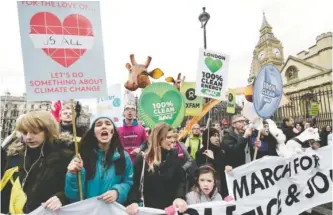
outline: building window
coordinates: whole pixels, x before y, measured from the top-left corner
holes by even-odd
[[[298,69],[294,66],[290,66],[287,70],[285,76],[286,74],[286,77],[288,81],[293,80],[298,78]]]
[[[34,109],[34,104],[32,104],[31,107],[31,109]]]

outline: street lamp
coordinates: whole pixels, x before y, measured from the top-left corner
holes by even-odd
[[[206,8],[205,7],[201,8],[203,9],[203,11],[199,16],[199,20],[201,23],[201,28],[203,28],[204,34],[204,47],[206,50],[207,45],[206,40],[206,25],[208,22],[210,18],[210,14],[205,11]]]

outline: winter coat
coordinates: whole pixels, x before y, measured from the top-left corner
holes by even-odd
[[[245,164],[245,148],[248,143],[248,138],[245,138],[242,136],[237,135],[234,130],[232,128],[225,130],[225,135],[224,135],[222,143],[223,143],[222,148],[225,149],[226,155],[226,165],[232,166],[234,168]]]
[[[68,134],[73,135],[73,125],[71,124],[64,124],[60,123],[59,125],[60,129],[60,133],[70,133]],[[80,127],[76,125],[76,133],[77,137],[82,137],[86,131],[87,129],[83,127]]]
[[[39,207],[44,202],[56,195],[64,206],[69,203],[64,194],[65,177],[68,165],[73,156],[72,152],[64,147],[64,143],[59,140],[52,143],[44,143],[44,147],[42,153],[41,153],[42,145],[37,148],[32,149],[28,147],[27,149],[26,163],[25,167],[27,171],[31,170],[28,176],[23,190],[27,197],[27,201],[24,207],[24,213],[29,213]],[[18,155],[19,159],[18,165],[19,171],[17,174],[20,180],[21,184],[26,175],[24,168],[24,151],[20,151]],[[9,194],[2,192],[1,195],[2,198],[10,198]],[[8,160],[7,163],[12,163],[13,156],[8,156]],[[36,164],[37,160],[41,154],[41,158]],[[6,185],[11,187],[11,182]],[[33,168],[31,168],[33,163],[35,163]]]
[[[299,134],[294,132],[293,130],[295,129],[292,127],[285,127],[283,128],[282,129],[282,130],[286,137],[286,143],[291,139],[298,136]]]
[[[130,153],[135,149],[140,147],[147,139],[146,132],[144,128],[139,124],[135,121],[134,121],[132,125],[126,125],[125,120],[124,121],[123,127],[119,127],[117,130],[120,138],[120,140],[125,149],[129,154],[131,158],[132,162],[134,162],[136,157],[136,155]]]
[[[329,132],[325,130],[326,131],[322,131],[320,134],[320,143],[321,147],[329,145],[328,144],[328,136],[331,132],[330,130]]]
[[[276,139],[270,134],[268,136],[264,136],[263,139],[260,139],[261,143],[261,145],[258,150],[257,153],[256,159],[259,159],[265,156],[278,156],[276,150],[278,144]],[[250,142],[249,147],[250,148],[251,160],[253,160],[254,153],[255,149],[254,150],[256,140],[257,138],[257,132],[254,132],[250,138]]]
[[[149,166],[145,161],[143,183],[143,188],[144,206],[153,208],[164,209],[169,206],[173,204],[173,201],[177,198],[181,198],[185,199],[185,174],[180,161],[177,156],[173,150],[167,151],[163,149],[162,152],[162,157],[161,164],[155,167],[155,172],[148,171]],[[134,166],[134,184],[129,195],[128,202],[129,204],[134,203],[142,203],[141,193],[140,186],[141,175],[143,167],[143,156],[139,155],[136,160]]]
[[[223,201],[222,197],[219,193],[217,188],[215,188],[214,192],[211,198],[207,197],[199,188],[195,188],[193,191],[189,192],[186,196],[186,201],[188,205],[203,203],[207,202],[218,201]]]
[[[110,190],[116,190],[118,193],[118,197],[117,202],[122,204],[126,201],[128,193],[133,185],[133,169],[130,157],[127,152],[124,152],[125,156],[125,172],[121,175],[116,175],[115,162],[120,158],[120,154],[116,151],[112,157],[113,163],[108,169],[104,170],[103,165],[103,157],[106,153],[101,149],[97,151],[96,150],[97,156],[96,171],[93,179],[86,181],[86,171],[84,167],[81,171],[82,189],[84,199],[98,196]],[[73,174],[67,171],[66,177],[65,192],[66,197],[72,201],[80,201],[78,186],[77,174]]]

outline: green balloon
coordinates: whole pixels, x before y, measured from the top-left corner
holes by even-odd
[[[171,85],[167,83],[153,83],[144,89],[140,97],[138,107],[138,112],[140,117],[143,121],[149,128],[153,128],[157,123],[164,122],[170,125],[171,127],[176,128],[182,123],[185,113],[185,102],[182,95],[176,88]]]

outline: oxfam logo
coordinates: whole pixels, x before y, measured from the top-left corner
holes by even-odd
[[[120,107],[121,102],[119,98],[115,98],[113,101],[113,106],[116,107]]]

